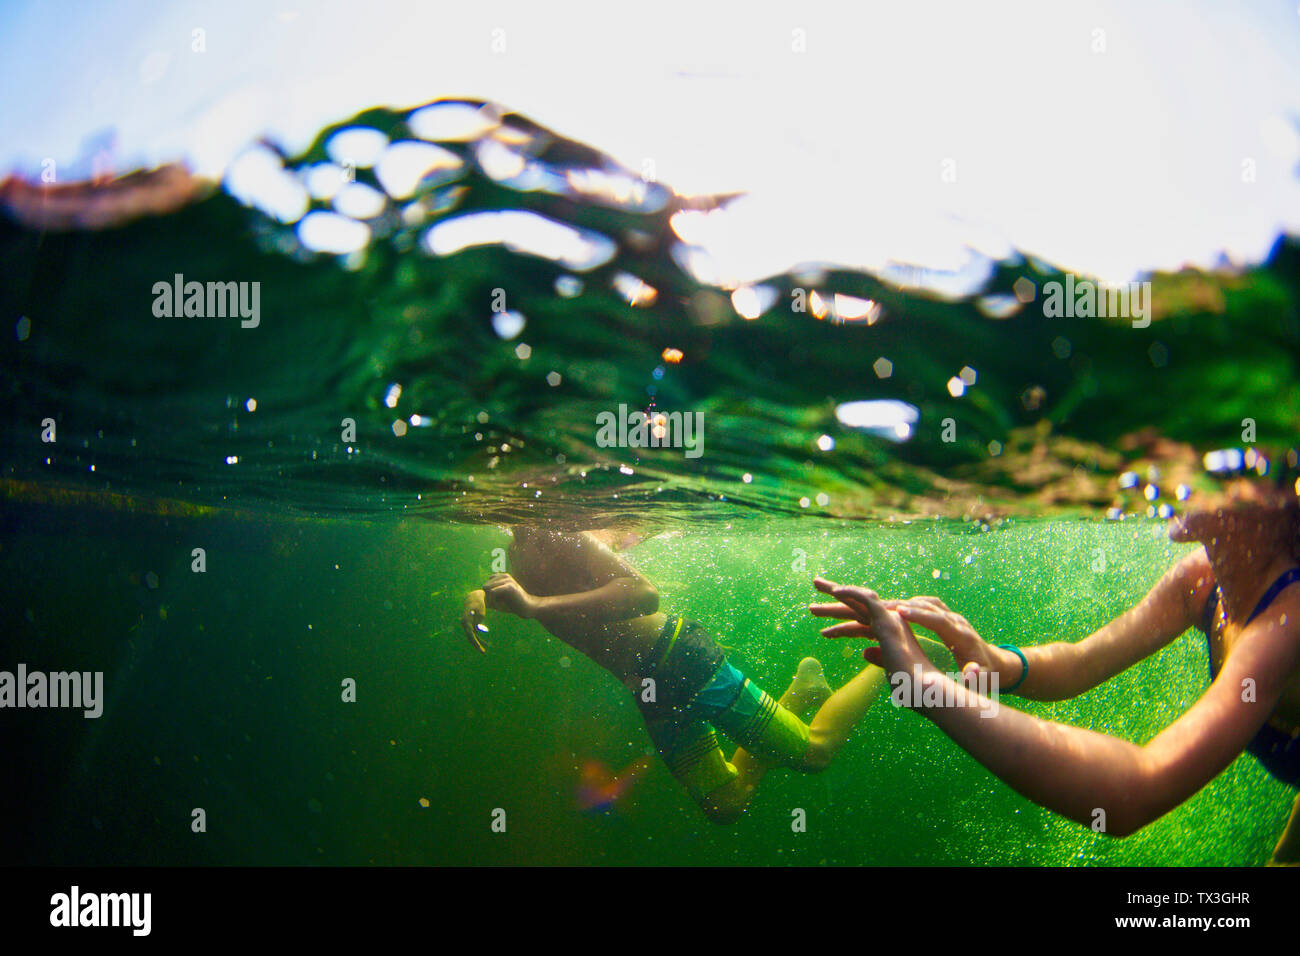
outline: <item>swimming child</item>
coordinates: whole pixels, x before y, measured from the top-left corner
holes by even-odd
[[[478,629],[488,609],[539,621],[551,634],[609,671],[632,692],[658,754],[708,818],[716,823],[732,823],[743,813],[765,771],[776,766],[812,774],[828,766],[884,683],[881,669],[870,665],[833,694],[818,660],[805,657],[781,699],[775,700],[731,664],[701,622],[659,612],[659,593],[652,583],[608,546],[610,534],[562,531],[516,525],[508,555],[511,573],[496,574],[466,598],[461,623],[472,645],[484,652]],[[715,732],[721,731],[738,746],[731,759],[726,760]]]

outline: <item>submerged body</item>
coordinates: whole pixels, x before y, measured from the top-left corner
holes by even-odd
[[[870,665],[833,695],[817,660],[805,659],[779,702],[734,667],[702,624],[658,611],[659,595],[654,585],[592,533],[573,534],[518,527],[508,554],[512,574],[495,574],[483,588],[468,595],[462,622],[472,641],[483,612],[490,608],[537,620],[555,637],[592,659],[624,684],[636,702],[660,757],[710,820],[722,823],[735,821],[748,805],[764,772],[775,766],[811,773],[826,767],[883,685],[883,672]],[[729,761],[723,753],[715,731],[721,730],[738,746]]]

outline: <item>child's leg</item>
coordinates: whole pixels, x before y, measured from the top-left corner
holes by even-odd
[[[743,741],[732,760],[744,783],[753,788],[766,770],[777,765],[808,772],[825,769],[884,685],[884,675],[880,668],[870,665],[832,694],[819,664],[814,658],[804,658],[794,679],[779,703],[778,721],[783,719],[787,724],[815,709],[815,715],[806,730],[806,744],[797,752],[776,753],[761,740],[753,742]]]
[[[752,796],[753,788],[741,781],[736,767],[727,761],[712,727],[701,721],[696,721],[671,738],[671,742],[662,739],[660,754],[672,774],[712,822],[723,824],[734,822],[743,812]]]

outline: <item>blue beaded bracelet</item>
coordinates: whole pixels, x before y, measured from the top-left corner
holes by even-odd
[[[1000,644],[998,648],[1009,650],[1016,654],[1020,659],[1022,663],[1022,673],[1014,684],[1002,691],[1004,693],[1012,693],[1022,684],[1027,676],[1028,668],[1028,661],[1024,654],[1018,647],[1008,644]]]

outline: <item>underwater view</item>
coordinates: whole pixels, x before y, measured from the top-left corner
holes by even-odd
[[[0,689],[6,830],[0,863],[17,867],[794,866],[1118,868],[1266,867],[1300,862],[1300,329],[1300,21],[1293,8],[1261,2],[1238,9],[1076,3],[904,11],[888,4],[723,14],[665,7],[641,44],[603,33],[593,9],[546,16],[524,5],[473,13],[382,3],[369,14],[332,4],[80,7],[66,34],[50,36],[52,9],[23,3],[3,12],[16,71],[45,56],[79,106],[37,105],[6,95],[8,163],[0,190],[0,585],[5,623]],[[1097,121],[1125,101],[1145,113],[1142,141]],[[50,925],[109,925],[73,892]],[[1202,905],[1206,918],[1265,912]],[[1219,57],[1188,79],[1202,45]]]

